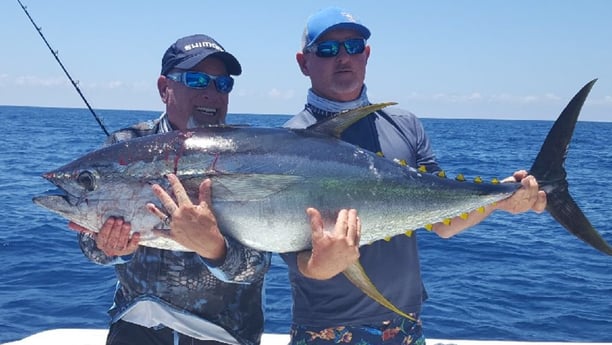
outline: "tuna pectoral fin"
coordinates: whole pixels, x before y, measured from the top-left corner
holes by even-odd
[[[368,277],[360,263],[356,261],[356,263],[348,267],[343,273],[352,283],[360,289],[368,296],[376,301],[380,304],[403,317],[416,322],[417,320],[413,317],[401,311],[381,294]]]
[[[562,190],[553,192],[547,196],[547,205],[546,209],[552,216],[556,220],[571,233],[596,249],[608,255],[612,255],[612,248],[593,227],[581,210],[566,190]]]

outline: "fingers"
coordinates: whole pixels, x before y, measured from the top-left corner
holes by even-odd
[[[212,205],[212,181],[207,178],[200,184],[199,189],[199,205],[195,207],[201,211],[199,212],[212,212],[209,205]]]
[[[162,218],[167,215],[164,212],[159,209],[158,209],[156,205],[152,203],[147,203],[146,206],[149,211],[150,212],[161,219]]]
[[[113,227],[115,224],[114,218],[113,217],[109,217],[105,222],[102,227],[99,231],[96,237],[96,242],[99,249],[104,250],[104,248],[107,248],[108,244],[108,239]]]
[[[360,236],[360,222],[359,218],[355,209],[349,209],[347,216],[347,238],[349,246],[354,246],[359,244]]]
[[[68,228],[71,230],[81,233],[94,234],[96,234],[96,232],[88,229],[82,226],[71,221],[68,224]]]
[[[96,243],[99,249],[103,251],[106,254],[110,256],[126,255],[137,249],[140,237],[136,233],[133,238],[130,238],[131,226],[129,222],[124,222],[122,218],[109,217],[105,222],[96,237]]]
[[[339,211],[334,229],[334,236],[337,238],[343,238],[348,246],[358,246],[360,237],[360,222],[355,209],[343,209]]]
[[[210,179],[206,179],[200,184],[199,189],[199,200],[201,204],[203,202],[210,206],[212,202],[212,192],[211,188],[212,186],[212,182]]]
[[[539,189],[539,185],[537,181],[534,177],[530,175],[525,178],[521,181],[523,187],[529,195],[529,203],[530,209],[537,213],[541,213],[545,211],[547,202],[546,193]]]
[[[170,217],[181,205],[187,206],[191,206],[193,205],[182,184],[175,174],[168,174],[167,177],[174,194],[176,198],[176,203],[172,198],[160,185],[154,184],[152,187],[154,193],[159,199]]]
[[[501,181],[502,183],[515,182],[519,182],[529,175],[527,171],[525,170],[520,170],[515,172],[514,171],[513,175],[505,178]]]
[[[134,233],[131,238],[130,238],[126,247],[125,250],[127,253],[131,253],[137,250],[137,249],[139,245],[140,237],[140,233]]]
[[[547,200],[546,193],[543,191],[538,191],[538,197],[536,202],[532,208],[535,212],[540,213],[544,212],[546,210]]]
[[[358,246],[359,244],[361,233],[361,223],[359,218],[355,209],[343,209],[338,212],[337,218],[332,235],[337,239],[345,239],[347,246]],[[306,211],[310,219],[313,241],[324,237],[324,222],[320,213],[316,208],[308,208]]]
[[[184,187],[178,178],[175,174],[168,174],[167,177],[173,190],[175,196],[179,207],[183,205],[188,206],[193,205]]]
[[[320,213],[317,209],[313,208],[309,208],[305,211],[310,218],[310,222],[312,231],[312,236],[314,242],[317,238],[319,238],[323,237],[324,224]]]
[[[539,185],[534,176],[530,175],[522,176],[528,173],[524,170],[515,173],[512,178],[519,180],[521,184],[521,186],[512,196],[500,203],[502,209],[514,214],[518,214],[532,210],[538,213],[540,213],[544,211],[546,207],[546,192],[539,190]]]
[[[158,208],[155,204],[151,203],[146,203],[146,207],[149,211],[150,212],[160,219],[161,222],[168,228],[170,228],[172,219],[171,216],[165,213]]]
[[[178,208],[178,207],[174,201],[171,197],[160,185],[156,184],[152,186],[152,189],[154,193],[158,198],[166,210],[170,215],[174,213]]]
[[[348,246],[358,246],[359,242],[360,234],[360,224],[359,219],[357,216],[357,211],[354,209],[346,210],[348,209],[342,209],[338,214],[336,225],[334,231],[337,236],[345,238]]]
[[[334,229],[334,231],[337,235],[342,236],[346,236],[348,228],[348,211],[345,209],[343,209],[338,212],[337,220]]]
[[[514,172],[512,177],[513,177],[515,181],[522,181],[525,177],[529,176],[528,172],[525,170],[521,170]]]

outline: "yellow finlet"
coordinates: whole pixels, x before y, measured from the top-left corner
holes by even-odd
[[[464,220],[468,219],[469,215],[469,213],[462,213],[459,217]]]
[[[414,230],[407,230],[404,234],[409,237],[412,237],[413,231]]]
[[[491,182],[493,184],[499,184],[501,183],[499,179],[495,178],[493,178]]]
[[[401,166],[406,166],[408,165],[406,160],[404,159],[395,159],[393,160]]]
[[[424,225],[424,228],[428,231],[432,231],[433,227],[433,225],[431,224],[428,224]]]
[[[451,224],[451,219],[449,218],[447,218],[443,220],[442,223],[448,226]]]
[[[380,157],[384,157],[384,153],[382,151],[378,151],[377,153],[376,151],[376,155]]]
[[[418,172],[422,173],[426,173],[427,171],[426,167],[423,165],[422,165],[418,167]]]
[[[446,171],[443,170],[439,171],[436,175],[441,178],[445,178],[447,177],[445,172]]]
[[[474,183],[477,183],[478,184],[483,182],[482,178],[479,176],[478,176],[474,178]]]
[[[481,213],[484,213],[485,211],[485,207],[483,206],[480,207],[476,210]]]
[[[466,180],[464,174],[461,173],[459,174],[455,177],[455,181],[456,180],[460,182],[465,182]]]

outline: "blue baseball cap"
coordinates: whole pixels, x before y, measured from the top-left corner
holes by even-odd
[[[177,68],[186,70],[192,68],[208,57],[214,56],[220,59],[225,63],[227,71],[231,75],[240,75],[242,71],[241,66],[237,59],[231,54],[227,52],[219,43],[209,36],[200,34],[188,36],[179,39],[167,49],[162,59],[162,64],[161,75],[167,75],[173,69]]]
[[[368,28],[363,25],[357,18],[345,10],[335,7],[328,7],[317,12],[309,17],[302,38],[302,49],[312,46],[320,37],[330,30],[339,28],[346,29],[356,30],[363,38],[367,40],[371,34]]]

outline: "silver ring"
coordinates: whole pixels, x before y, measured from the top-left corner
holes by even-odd
[[[170,226],[171,220],[172,220],[170,215],[166,215],[164,219],[162,221],[163,224],[167,226]]]

